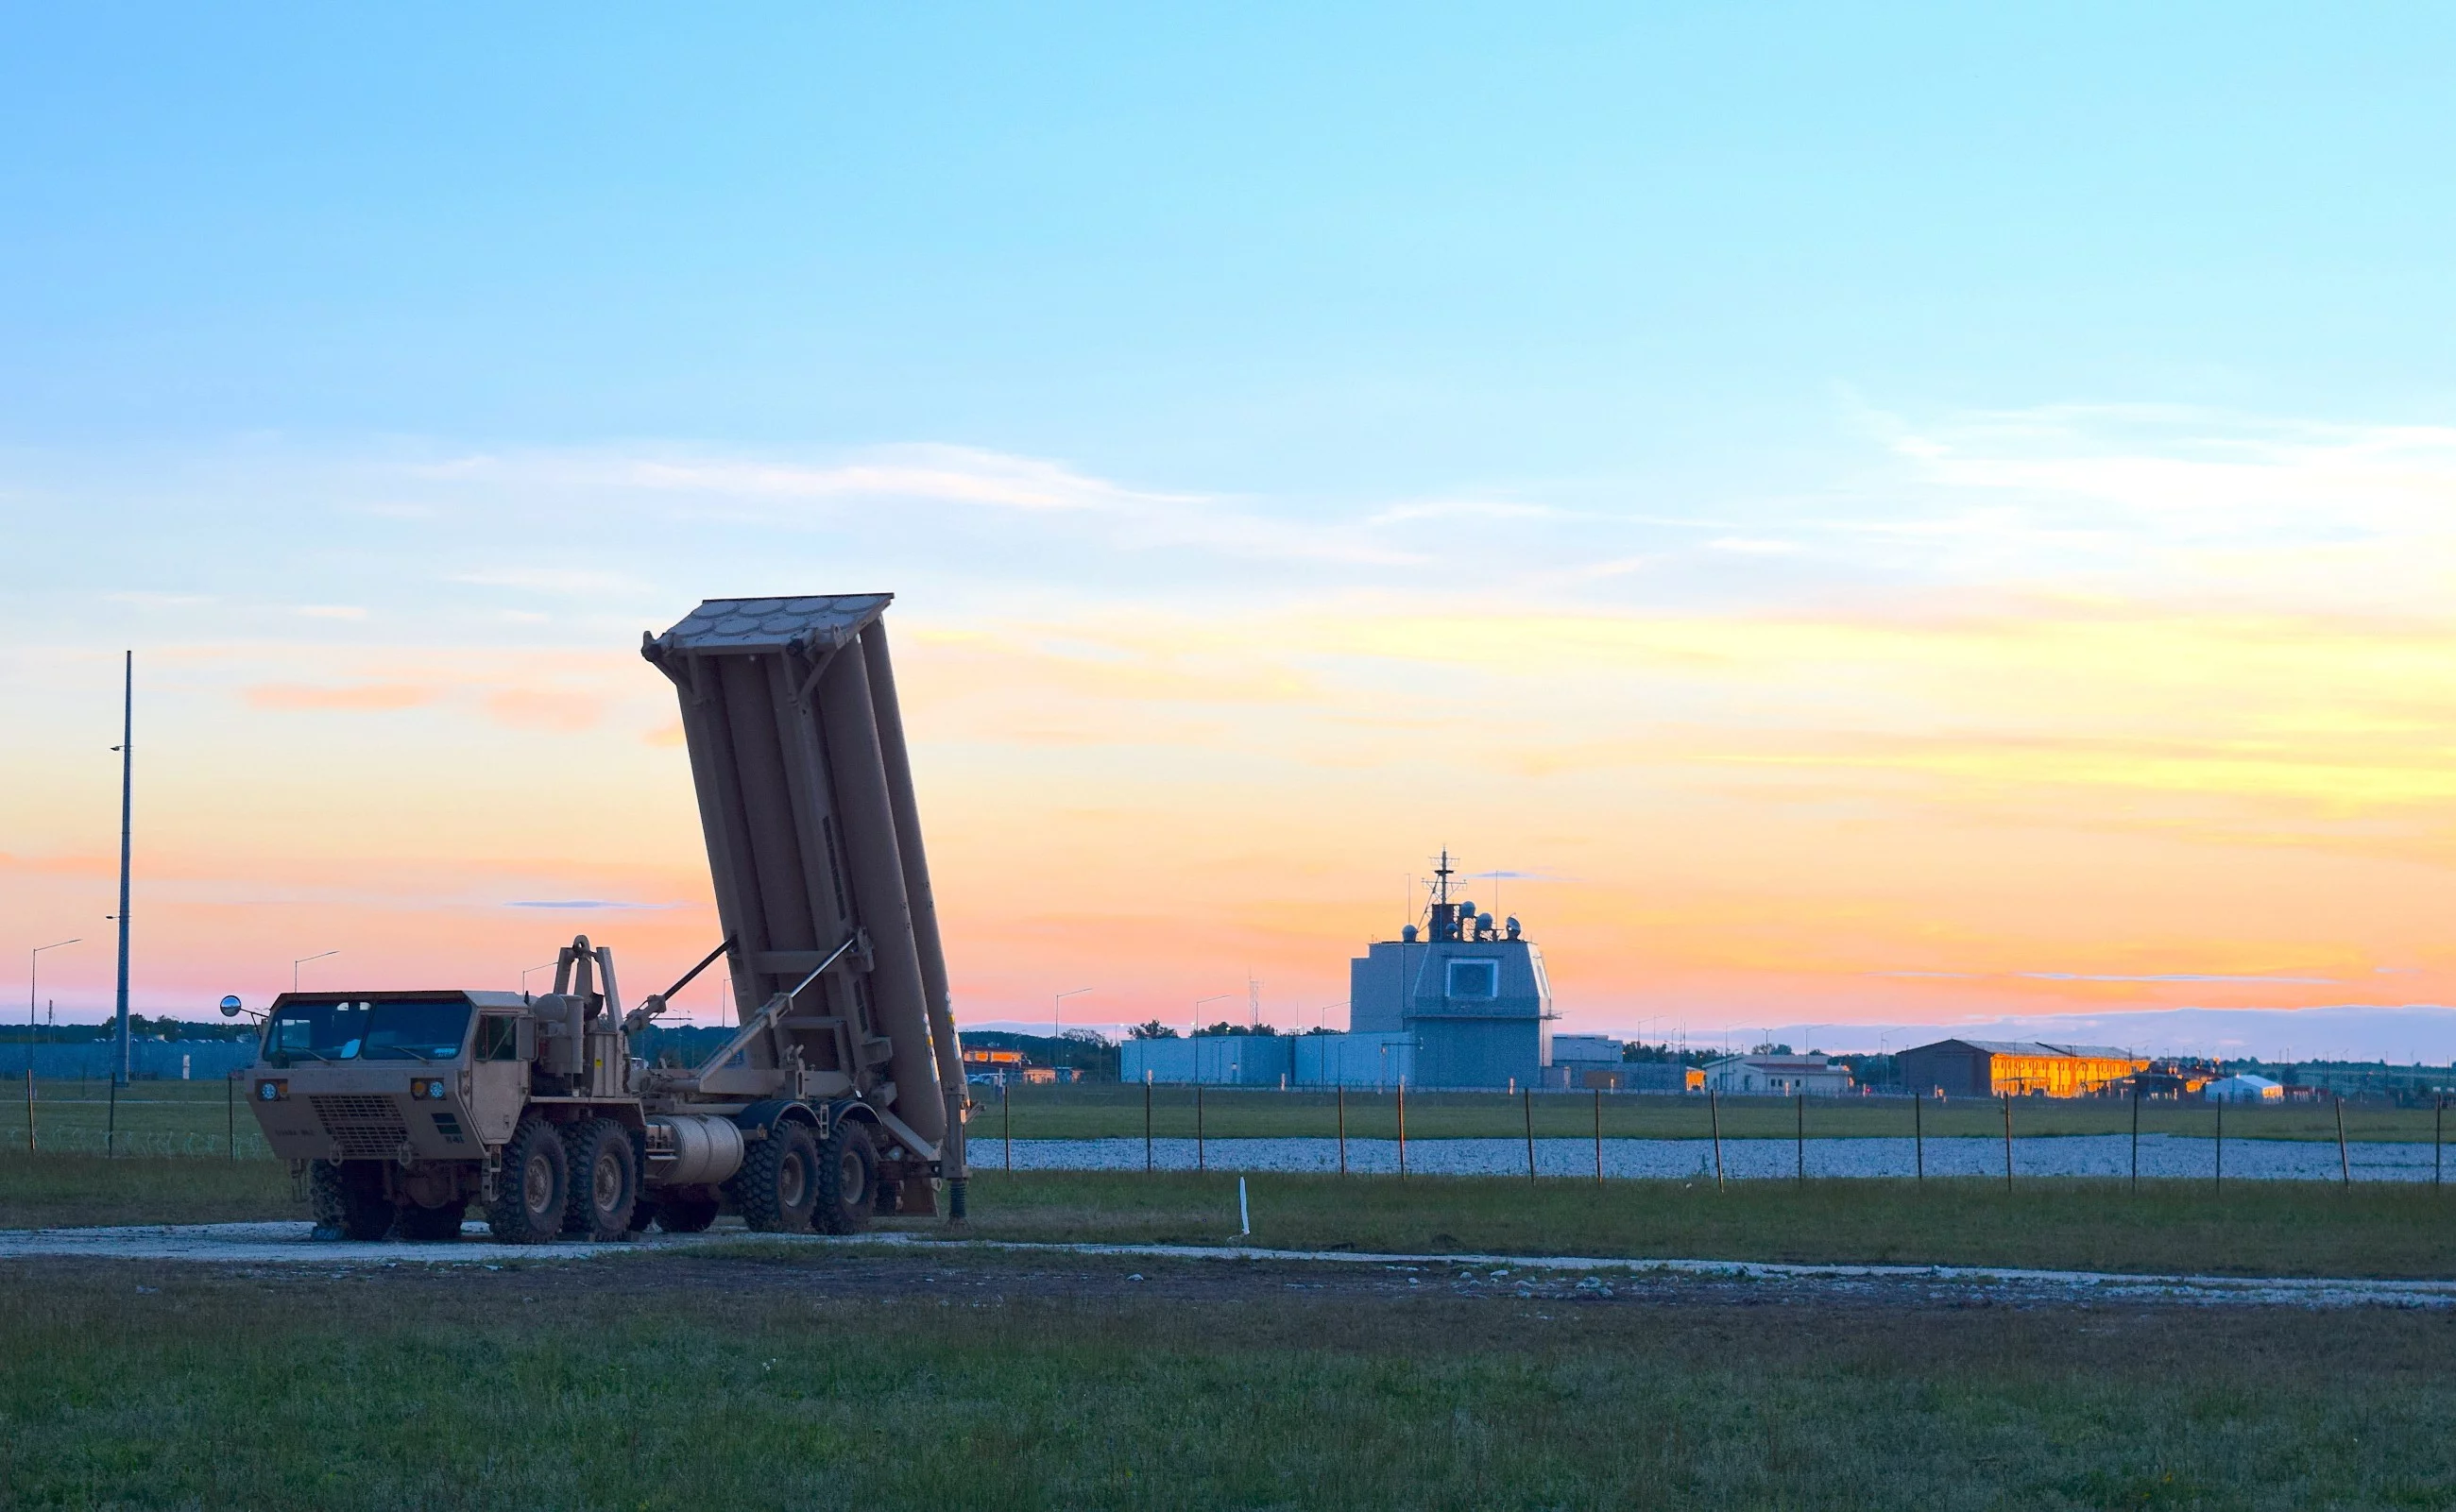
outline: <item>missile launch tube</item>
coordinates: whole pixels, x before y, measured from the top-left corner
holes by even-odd
[[[819,711],[845,836],[852,888],[874,954],[870,980],[878,1027],[893,1039],[889,1066],[896,1087],[896,1116],[934,1145],[944,1137],[945,1113],[930,1035],[930,1016],[879,735],[879,728],[864,655],[849,652],[830,660],[821,681]]]
[[[861,632],[862,647],[878,725],[878,743],[884,763],[907,898],[911,913],[938,1076],[943,1088],[959,1089],[966,1085],[960,1045],[952,1011],[950,985],[925,851],[906,741],[883,623],[873,622]]]

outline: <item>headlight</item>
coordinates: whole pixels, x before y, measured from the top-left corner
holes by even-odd
[[[257,1083],[256,1093],[260,1101],[271,1102],[281,1100],[286,1096],[286,1082],[269,1079]]]
[[[441,1100],[445,1095],[445,1084],[441,1079],[413,1078],[410,1084],[410,1092],[413,1098],[422,1100]]]

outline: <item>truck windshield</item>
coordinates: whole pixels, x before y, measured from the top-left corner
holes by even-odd
[[[442,1000],[346,1001],[286,1004],[273,1015],[266,1029],[265,1058],[274,1066],[338,1060],[439,1060],[458,1056],[472,1011],[464,1000]]]

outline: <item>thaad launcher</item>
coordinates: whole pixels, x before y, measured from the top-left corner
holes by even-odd
[[[964,1208],[964,1073],[882,616],[890,594],[709,601],[664,634],[644,637],[643,654],[676,684],[725,939],[675,985],[624,1011],[609,950],[581,937],[560,952],[553,991],[385,991],[283,994],[269,1011],[250,1099],[270,1144],[307,1182],[321,1229],[341,1237],[453,1237],[475,1202],[499,1239],[616,1238],[650,1226],[691,1233],[731,1210],[756,1231],[858,1230],[873,1212],[932,1213],[941,1185],[953,1219]],[[688,982],[721,960],[728,972],[740,1028],[697,1067],[650,1068],[628,1046]]]

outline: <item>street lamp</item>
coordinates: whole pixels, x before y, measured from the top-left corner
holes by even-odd
[[[1199,1009],[1212,1001],[1225,1000],[1236,995],[1223,993],[1197,999],[1194,1005],[1194,1011],[1190,1029],[1197,1033],[1199,1030]]]
[[[1062,1036],[1059,1025],[1059,1006],[1065,998],[1089,992],[1095,989],[1088,987],[1053,994],[1053,1042]],[[1053,1067],[1055,1061],[1055,1048],[1054,1042],[1053,1047]]]
[[[339,954],[339,950],[334,949],[305,957],[294,959],[294,992],[298,991],[298,969],[303,964]]]
[[[29,1027],[29,1058],[30,1077],[32,1061],[31,1046],[35,1036],[37,990],[36,983],[40,954],[44,951],[81,942],[81,936],[32,949],[30,952]]]

